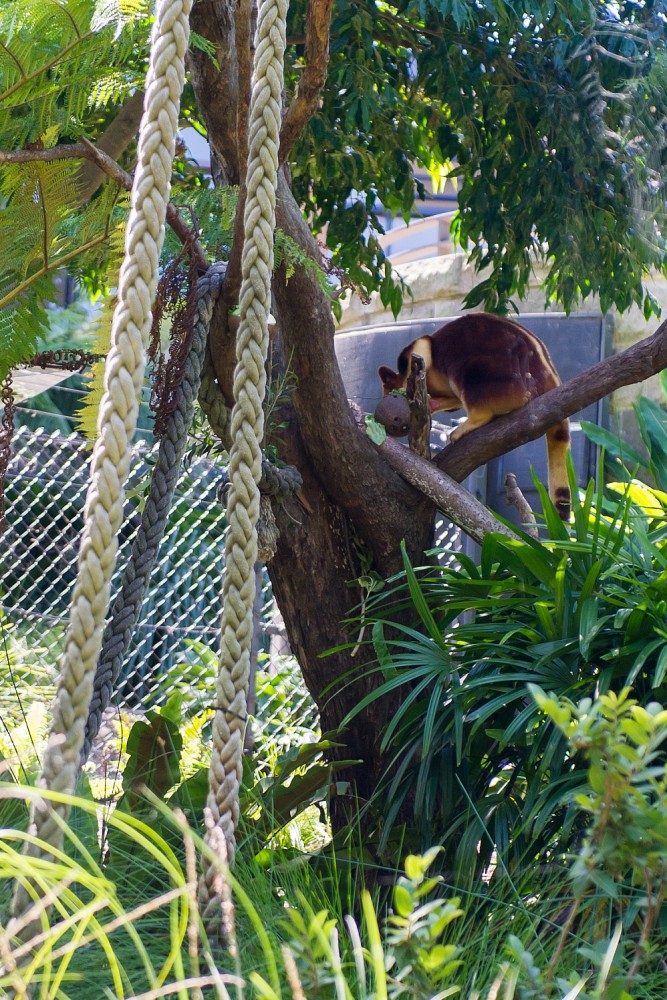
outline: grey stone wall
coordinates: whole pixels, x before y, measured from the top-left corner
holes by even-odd
[[[464,254],[457,253],[410,262],[397,268],[412,291],[412,299],[407,297],[398,321],[383,307],[378,294],[374,294],[369,305],[364,305],[357,296],[348,297],[344,304],[340,332],[365,326],[384,326],[390,330],[396,323],[403,324],[408,321],[460,315],[463,311],[462,301],[476,283],[476,277]],[[629,439],[635,440],[636,436],[631,408],[634,401],[642,394],[662,402],[664,398],[656,375],[647,381],[623,388],[614,394],[610,402],[610,420],[612,429]],[[654,318],[647,323],[640,309],[634,307],[622,315],[612,313],[612,350],[618,352],[654,332],[660,322]],[[534,279],[527,297],[519,304],[522,313],[561,312],[559,303],[545,304],[544,293],[540,285],[545,273],[536,266]],[[662,307],[663,317],[667,316],[667,281],[658,275],[645,283]],[[581,304],[582,311],[591,312],[599,311],[599,303],[594,297]]]

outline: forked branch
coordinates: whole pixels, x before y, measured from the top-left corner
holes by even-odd
[[[125,171],[111,156],[82,136],[80,143],[61,145],[45,149],[5,151],[0,150],[0,162],[18,163],[40,161],[44,162],[68,159],[81,159],[90,161],[105,175],[111,178],[121,187],[129,191],[132,187],[133,176]],[[209,265],[208,259],[201,245],[196,238],[196,233],[188,225],[182,216],[179,209],[172,201],[167,204],[167,221],[178,238],[194,257],[201,273],[205,272]],[[64,262],[62,258],[58,263],[61,267]]]

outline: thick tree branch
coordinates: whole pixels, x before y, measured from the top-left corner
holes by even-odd
[[[10,151],[0,150],[0,162],[11,163],[42,162],[81,158],[85,158],[88,154],[83,144],[68,144],[44,149],[22,149]]]
[[[481,543],[488,532],[499,532],[513,538],[519,537],[494,517],[488,509],[451,477],[437,469],[432,463],[408,449],[395,438],[387,437],[384,443],[377,449],[395,471],[427,497],[452,521],[477,542]]]
[[[564,384],[539,397],[520,410],[495,419],[488,425],[471,432],[455,443],[449,445],[434,457],[435,464],[459,482],[477,468],[490,460],[542,435],[549,427],[625,385],[641,382],[667,367],[667,321],[664,321],[653,335],[619,354],[605,359]]]
[[[126,171],[113,159],[108,154],[83,137],[80,143],[57,146],[46,149],[6,151],[0,151],[0,162],[10,162],[19,163],[40,161],[45,162],[68,159],[83,159],[93,163],[101,174],[112,178],[121,188],[131,191],[133,179],[132,175]],[[195,233],[188,225],[181,215],[178,207],[171,202],[167,205],[167,221],[181,242],[195,258],[198,268],[203,273],[208,269],[209,263],[205,252],[195,237]]]
[[[117,161],[133,140],[137,132],[142,114],[144,93],[140,89],[131,95],[105,130],[97,139],[95,145],[98,150],[110,157],[112,161]],[[77,181],[82,204],[89,200],[103,181],[106,172],[96,165],[94,161],[90,160],[82,164],[78,172]]]
[[[348,404],[333,345],[334,329],[330,305],[313,277],[301,267],[287,281],[279,271],[274,280],[274,291],[279,324],[284,342],[284,356],[298,381],[292,400],[302,438],[313,466],[330,496],[343,507],[373,551],[380,571],[392,572],[387,561],[397,557],[396,539],[405,536],[410,549],[425,501],[387,467],[366,436],[359,434]],[[281,176],[276,210],[277,224],[309,254],[318,258],[318,248],[285,181]]]
[[[236,30],[236,49],[238,68],[237,139],[239,155],[239,170],[241,179],[245,178],[247,166],[248,150],[248,127],[253,55],[252,54],[254,41],[252,27],[254,5],[252,0],[239,0],[238,6],[235,18]]]
[[[293,100],[282,123],[279,157],[281,163],[285,161],[292,147],[316,109],[326,77],[329,58],[329,33],[333,0],[310,0],[306,18],[305,65]]]
[[[215,62],[201,50],[192,50],[188,57],[192,83],[202,117],[207,129],[211,153],[214,182],[240,186],[243,179],[242,165],[247,149],[240,153],[238,132],[242,106],[247,115],[246,77],[249,73],[250,53],[246,37],[244,58],[249,68],[239,67],[240,54],[245,42],[236,33],[247,32],[245,7],[240,11],[237,0],[200,0],[193,6],[190,18],[191,27],[215,46]],[[242,247],[242,221],[244,197],[240,190],[234,237],[223,292],[215,308],[210,329],[210,350],[215,370],[227,402],[231,403],[233,372],[235,357],[235,337],[230,335],[228,325],[229,308],[238,304],[238,292],[240,285],[240,258]]]
[[[215,46],[215,63],[208,54],[198,49],[191,50],[188,55],[188,64],[194,89],[198,99],[199,108],[205,123],[213,156],[220,168],[224,182],[231,185],[239,184],[240,178],[237,133],[237,112],[239,101],[239,84],[236,42],[235,1],[231,0],[199,0],[192,8],[190,18],[191,28],[210,41]]]

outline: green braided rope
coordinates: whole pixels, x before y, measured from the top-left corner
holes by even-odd
[[[201,382],[198,402],[208,420],[211,430],[221,441],[227,451],[231,450],[230,427],[231,410],[226,406],[224,397],[216,381],[216,377],[210,353],[207,349],[203,361]]]
[[[223,285],[227,264],[221,263],[212,266],[198,281],[191,345],[177,392],[175,408],[168,420],[160,445],[140,523],[123,576],[123,580],[104,631],[101,653],[97,666],[81,761],[87,760],[91,744],[99,730],[103,713],[110,701],[123,665],[124,658],[138,618],[164,531],[179,475],[193,413],[193,403],[203,383],[202,370],[207,353],[207,342],[212,312]],[[278,468],[264,458],[260,487],[263,496],[284,500],[302,486],[302,478],[293,466]],[[222,422],[229,423],[224,416],[224,400],[216,384],[206,387],[218,430]]]
[[[105,615],[109,605],[110,583],[117,555],[117,536],[122,518],[124,492],[131,456],[131,443],[136,427],[139,397],[145,370],[145,354],[151,323],[151,308],[157,285],[158,263],[164,230],[189,31],[188,18],[192,0],[159,0],[153,30],[144,109],[137,153],[138,163],[133,185],[132,206],[127,226],[125,257],[119,281],[118,302],[114,315],[110,350],[105,367],[105,389],[98,422],[98,438],[93,455],[78,568],[53,717],[38,785],[65,793],[74,793]],[[63,824],[68,815],[67,805],[42,802],[33,808],[30,831],[56,851],[63,843]],[[14,916],[23,915],[31,903],[27,888],[17,884],[14,902]],[[51,854],[44,848],[28,847],[30,854]]]
[[[210,769],[208,805],[214,826],[224,834],[229,860],[233,859],[239,800],[255,586],[254,564],[257,558],[257,523],[260,499],[258,486],[262,467],[261,443],[264,431],[263,406],[266,381],[265,366],[268,342],[279,139],[280,132],[287,0],[262,0],[259,6],[249,131],[249,145],[240,302],[240,325],[237,338],[237,363],[234,375],[234,405],[231,418],[230,487],[228,504],[229,526],[226,540],[221,653],[213,731],[213,749]],[[215,868],[206,862],[199,890],[206,922],[220,917],[215,888]]]
[[[193,414],[194,404],[200,390],[202,366],[205,355],[212,312],[223,285],[227,264],[215,264],[198,280],[190,349],[185,364],[182,378],[177,390],[175,407],[168,419],[159,447],[140,523],[123,576],[123,580],[104,631],[101,653],[97,666],[81,761],[87,760],[91,744],[99,730],[103,713],[110,701],[123,664],[124,657],[136,624],[162,538],[179,476]]]

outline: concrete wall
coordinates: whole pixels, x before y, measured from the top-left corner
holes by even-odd
[[[414,320],[461,315],[464,298],[476,283],[476,277],[464,254],[459,253],[425,259],[402,265],[397,269],[411,289],[413,298],[407,296],[398,323]],[[614,394],[610,402],[611,427],[629,440],[637,441],[631,406],[640,395],[645,395],[662,402],[663,398],[657,375],[645,382],[623,388]],[[368,306],[363,305],[357,296],[348,297],[343,307],[343,317],[338,329],[342,332],[361,327],[381,325],[390,328],[396,324],[391,312],[383,307],[378,294],[374,293]],[[618,352],[654,332],[660,322],[655,318],[646,323],[640,309],[634,307],[624,314],[612,313],[613,333],[613,351]],[[540,286],[540,269],[536,268],[535,278],[528,295],[520,304],[521,313],[560,312],[561,308],[555,303],[545,309],[544,294]],[[659,275],[645,283],[662,307],[663,317],[667,317],[667,282]],[[581,310],[587,312],[599,311],[599,302],[591,298],[581,305]]]

